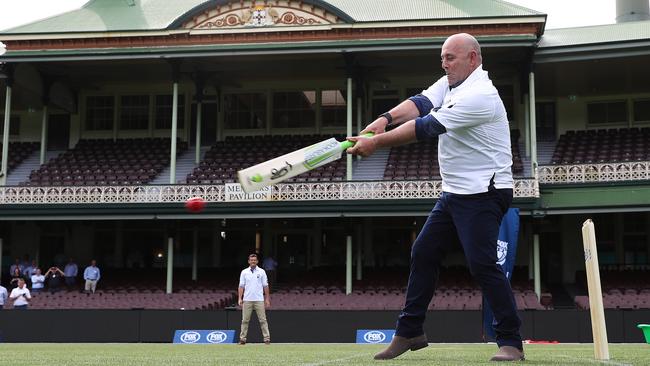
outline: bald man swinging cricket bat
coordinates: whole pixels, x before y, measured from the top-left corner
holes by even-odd
[[[495,316],[496,341],[499,348],[490,361],[515,361],[525,359],[519,330],[521,322],[517,314],[516,305],[509,282],[497,263],[496,250],[499,227],[503,216],[512,202],[514,182],[511,171],[512,159],[508,118],[502,101],[482,65],[481,49],[477,40],[469,34],[462,33],[450,36],[443,44],[441,52],[442,67],[446,74],[421,93],[406,100],[374,120],[360,134],[374,132],[374,137],[348,137],[355,145],[346,152],[367,157],[377,149],[438,138],[438,155],[443,192],[412,246],[410,268],[405,305],[398,318],[395,337],[387,348],[374,357],[380,360],[392,359],[409,350],[413,351],[426,347],[428,343],[423,327],[427,308],[434,293],[441,263],[450,247],[459,243],[464,250],[470,272],[479,284]],[[385,126],[390,123],[402,125],[386,133]]]

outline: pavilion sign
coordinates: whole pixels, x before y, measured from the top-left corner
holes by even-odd
[[[269,186],[265,187],[258,191],[247,193],[243,191],[241,185],[238,183],[226,183],[225,186],[225,202],[239,202],[260,201],[264,201],[271,200],[271,187]]]

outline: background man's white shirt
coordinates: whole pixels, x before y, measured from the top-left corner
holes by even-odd
[[[244,289],[243,301],[264,301],[264,287],[268,287],[268,281],[266,273],[262,268],[256,267],[253,272],[250,267],[243,270],[240,275],[239,287]]]
[[[15,299],[14,304],[14,306],[28,305],[27,299],[31,299],[31,295],[29,289],[28,290],[26,286],[21,289],[22,288],[15,288],[11,291],[10,298]]]

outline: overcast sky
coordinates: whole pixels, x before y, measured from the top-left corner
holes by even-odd
[[[509,0],[509,2],[517,4],[536,10],[547,13],[547,29],[600,24],[615,23],[615,0]],[[0,0],[0,30],[13,27],[78,8],[85,4],[88,0]],[[112,0],[116,2],[125,0]]]

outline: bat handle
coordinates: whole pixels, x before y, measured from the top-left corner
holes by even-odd
[[[346,140],[346,141],[341,142],[340,145],[343,150],[345,150],[349,148],[354,146],[355,143],[351,141]],[[375,134],[374,133],[371,132],[361,135],[363,137],[371,137]]]

